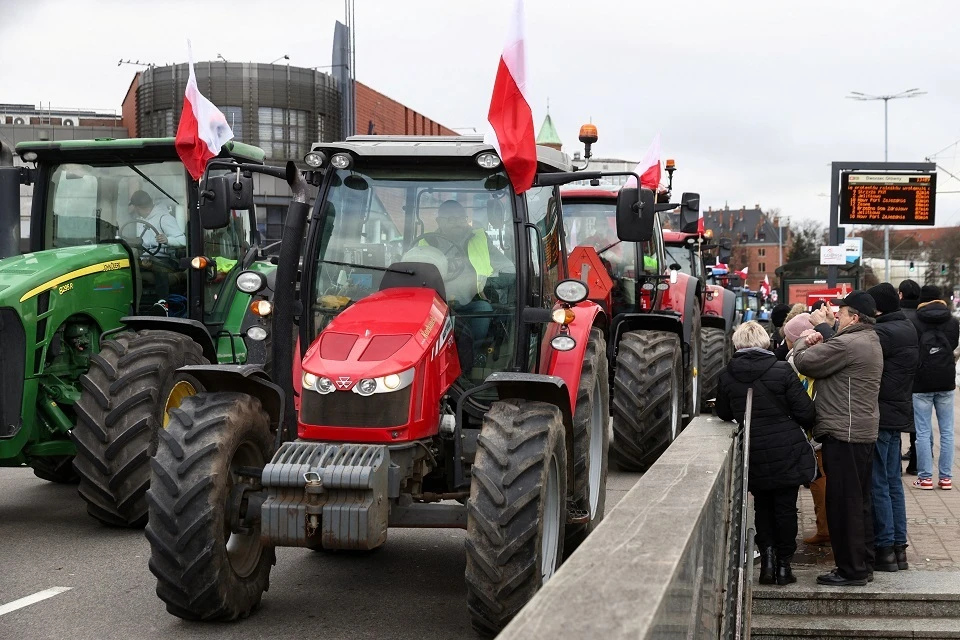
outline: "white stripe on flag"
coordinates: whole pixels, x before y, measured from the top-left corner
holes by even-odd
[[[36,603],[55,596],[72,589],[72,587],[53,587],[19,599],[4,605],[0,606],[0,616],[7,614],[19,609]]]

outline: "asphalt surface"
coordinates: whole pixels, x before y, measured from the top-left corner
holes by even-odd
[[[321,553],[298,549],[278,549],[278,561],[271,574],[271,584],[260,608],[250,618],[234,623],[188,623],[168,614],[155,593],[155,581],[148,569],[149,546],[141,531],[106,528],[88,516],[74,486],[57,485],[37,479],[29,468],[0,469],[0,639],[143,640],[154,638],[202,639],[233,638],[413,639],[474,638],[465,606],[463,530],[391,530],[386,545],[369,554]],[[611,472],[608,481],[607,512],[631,489],[641,474]],[[70,589],[43,600],[3,614],[4,605],[57,586]]]

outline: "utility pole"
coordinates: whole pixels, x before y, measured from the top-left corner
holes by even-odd
[[[921,96],[928,93],[917,88],[913,88],[896,94],[880,95],[872,95],[854,91],[846,98],[862,101],[871,101],[882,100],[884,103],[884,163],[888,162],[888,102],[893,99],[910,98]],[[884,225],[884,232],[885,281],[890,282],[890,261],[889,238],[889,225]]]

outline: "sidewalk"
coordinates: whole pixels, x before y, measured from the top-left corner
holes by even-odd
[[[914,489],[910,486],[917,476],[903,475],[902,480],[904,488],[909,546],[907,552],[910,570],[960,570],[960,486],[950,491]],[[803,543],[802,539],[816,532],[813,503],[810,492],[801,487],[799,505],[801,530],[798,550],[793,563],[799,568],[812,565],[823,567],[826,572],[834,567],[833,557],[829,546],[823,547],[810,546]],[[938,427],[933,427],[934,450],[933,481],[937,483],[936,461],[939,456],[939,438]],[[960,440],[955,438],[954,478],[960,480]],[[955,434],[960,416],[960,391],[955,399]],[[908,434],[902,434],[902,451],[906,452],[909,446]]]

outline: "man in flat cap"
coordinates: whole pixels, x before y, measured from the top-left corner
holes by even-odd
[[[873,455],[879,427],[878,399],[883,368],[883,353],[874,327],[877,310],[874,298],[865,291],[854,291],[839,301],[839,329],[835,336],[824,342],[821,333],[813,334],[795,344],[794,364],[799,373],[815,379],[817,419],[813,435],[821,444],[824,469],[827,476],[826,507],[833,551],[837,567],[832,571],[817,578],[819,584],[834,586],[865,585],[871,576],[874,557],[873,513],[871,500]]]

